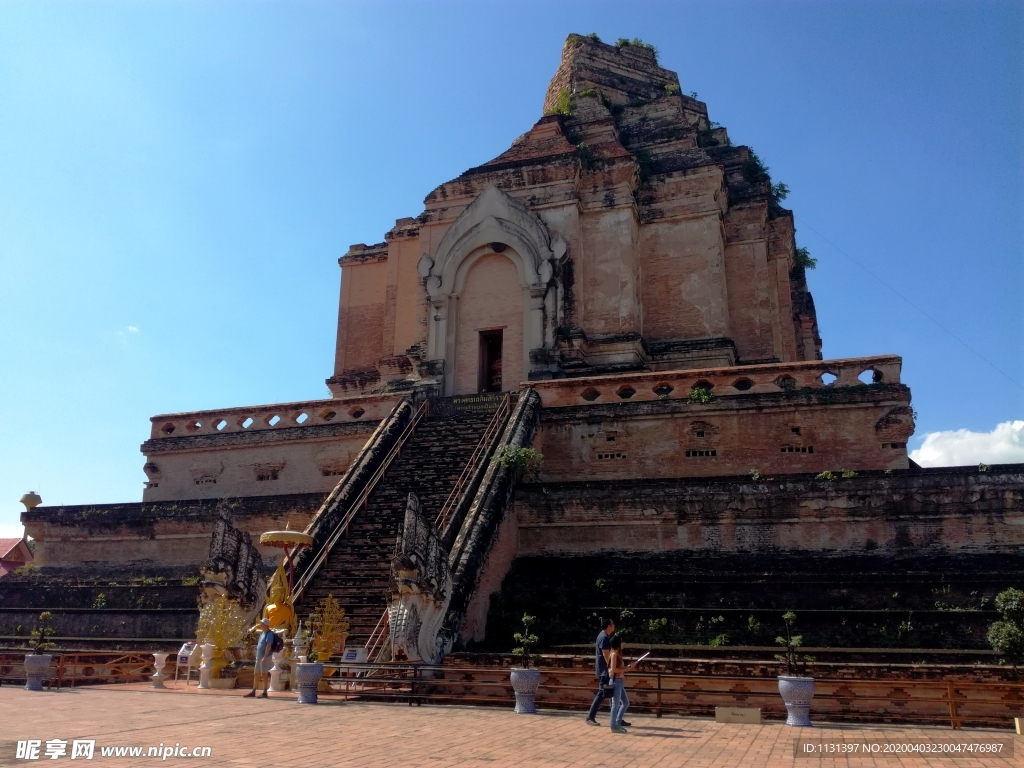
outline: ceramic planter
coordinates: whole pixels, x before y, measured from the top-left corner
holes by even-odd
[[[317,704],[317,687],[323,676],[324,668],[323,663],[315,663],[301,663],[293,664],[296,685],[298,690],[298,704]]]
[[[540,682],[540,673],[538,669],[532,668],[512,668],[510,678],[516,697],[515,713],[524,714],[536,714],[535,698]]]
[[[155,671],[151,678],[153,688],[160,689],[165,688],[164,681],[166,677],[163,673],[167,658],[170,654],[165,652],[153,653],[154,659],[154,667]]]
[[[26,654],[24,661],[24,665],[26,673],[26,680],[25,689],[32,691],[41,691],[44,680],[48,673],[52,658],[51,654]]]
[[[809,677],[781,675],[778,678],[778,687],[787,709],[788,716],[785,725],[796,727],[810,727],[809,709],[814,693],[814,679]]]

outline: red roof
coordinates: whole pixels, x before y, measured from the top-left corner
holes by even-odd
[[[0,538],[0,559],[6,558],[9,555],[23,542],[23,538]]]

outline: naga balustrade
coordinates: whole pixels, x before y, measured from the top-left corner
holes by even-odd
[[[506,393],[500,400],[493,415],[451,492],[447,498],[435,520],[438,531],[443,537],[446,530],[451,512],[459,502],[476,473],[480,465],[487,457],[493,448],[492,444],[503,428],[511,409],[512,393]]]
[[[947,724],[955,730],[967,725],[1009,727],[1024,707],[1024,684],[996,682],[957,682],[900,679],[882,680],[815,679],[816,690],[811,709],[812,719],[827,721]],[[401,664],[346,664],[332,665],[348,672],[328,678],[330,689],[320,695],[339,695],[345,699],[403,701],[412,704],[473,704],[510,706],[514,699],[507,666],[440,666]],[[703,676],[655,672],[630,672],[626,680],[632,710],[664,715],[713,716],[715,706],[759,707],[768,719],[785,719],[786,712],[774,677]],[[540,667],[541,679],[537,700],[540,707],[583,710],[590,704],[597,685],[592,670]]]
[[[391,449],[333,531],[332,535],[305,569],[302,576],[293,588],[293,600],[297,603],[327,559],[331,551],[339,539],[346,533],[353,518],[362,507],[399,454],[405,443],[413,433],[419,422],[429,410],[429,400],[423,400]],[[330,501],[330,497],[324,502],[325,506]]]
[[[452,417],[461,413],[478,413],[482,410],[488,410],[496,405],[493,415],[453,488],[435,519],[435,525],[443,537],[449,524],[450,515],[469,488],[481,465],[493,451],[495,441],[500,435],[511,411],[513,399],[519,394],[509,392],[499,396],[480,395],[460,397],[439,398],[432,400],[431,414]],[[377,662],[389,638],[390,629],[388,612],[386,608],[365,645],[368,661]]]
[[[530,386],[537,391],[545,408],[629,401],[687,400],[694,389],[704,389],[716,396],[768,394],[807,389],[813,390],[868,386],[872,384],[900,384],[902,358],[888,355],[847,359],[754,365],[701,369],[649,372],[531,382]]]

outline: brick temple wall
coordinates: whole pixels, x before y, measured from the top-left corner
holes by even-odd
[[[515,519],[518,530],[517,556],[547,553],[581,554],[608,551],[801,552],[838,554],[868,551],[899,553],[1013,553],[1024,544],[1024,465],[1001,465],[980,473],[977,468],[946,468],[862,473],[850,479],[818,480],[809,475],[689,479],[587,482],[530,485],[519,492],[515,502]]]
[[[294,530],[303,530],[324,499],[326,492],[261,497],[54,507],[42,506],[21,514],[27,535],[36,541],[35,562],[36,567],[84,567],[88,569],[133,563],[143,567],[199,566],[209,555],[210,540],[221,511],[229,513],[236,528],[251,534],[256,541],[261,532],[283,529],[287,524]],[[267,564],[273,563],[281,550],[261,548]]]

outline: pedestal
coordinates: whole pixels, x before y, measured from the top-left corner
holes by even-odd
[[[165,652],[153,653],[154,660],[155,672],[151,678],[153,688],[157,689],[161,689],[165,688],[164,683],[166,676],[163,672],[169,654]]]
[[[212,663],[215,646],[211,644],[204,644],[201,646],[202,656],[202,663],[200,667],[200,681],[198,687],[200,689],[209,689],[213,664]]]
[[[283,662],[284,652],[274,652],[271,657],[274,664],[270,672],[270,691],[279,692],[285,691],[280,679],[282,671],[281,665]]]

